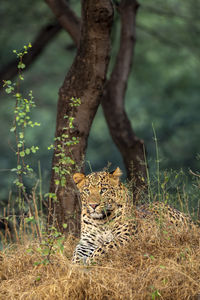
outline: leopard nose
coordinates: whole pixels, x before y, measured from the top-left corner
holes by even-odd
[[[91,203],[93,204],[88,204],[94,209],[100,204]]]

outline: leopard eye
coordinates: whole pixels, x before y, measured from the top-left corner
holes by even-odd
[[[105,193],[108,189],[107,188],[103,188],[100,190],[100,194],[101,194]]]
[[[85,192],[83,193],[90,194],[90,190],[87,188],[86,188],[82,191]]]

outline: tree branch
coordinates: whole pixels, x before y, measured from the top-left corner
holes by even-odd
[[[26,66],[27,67],[32,64],[35,60],[40,54],[51,40],[55,37],[62,28],[57,22],[52,24],[52,23],[47,25],[41,29],[36,38],[32,44],[32,46],[31,50],[28,54],[24,56],[23,61]],[[2,83],[3,79],[4,80],[12,79],[18,72],[17,66],[18,60],[14,59],[6,65],[4,66],[2,70],[0,70],[0,82]],[[2,88],[2,84],[0,84],[0,89]]]
[[[129,178],[134,176],[137,186],[141,185],[141,175],[145,178],[146,170],[144,164],[144,144],[142,140],[138,139],[133,130],[130,122],[124,108],[124,103],[126,88],[133,58],[133,54],[136,38],[135,27],[136,15],[138,7],[138,4],[136,0],[122,0],[119,6],[119,12],[121,20],[121,31],[120,46],[114,67],[109,81],[107,82],[102,99],[102,104],[106,120],[112,137],[115,143],[122,154]]]
[[[164,10],[161,8],[154,7],[146,5],[142,6],[143,10],[149,13],[151,13],[159,15],[166,17],[174,18],[178,18],[182,19],[186,21],[191,21],[191,19],[185,15],[178,14],[175,10]]]
[[[174,48],[180,48],[182,45],[179,43],[178,43],[175,41],[169,39],[165,36],[161,34],[157,31],[153,29],[142,24],[137,24],[137,28],[153,37],[159,41],[161,43]]]
[[[69,34],[77,46],[78,46],[80,38],[80,20],[75,14],[73,10],[71,10],[66,1],[62,0],[45,0],[48,5],[57,19],[60,24]]]

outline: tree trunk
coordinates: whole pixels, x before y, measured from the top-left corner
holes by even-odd
[[[113,15],[113,8],[110,0],[84,0],[82,3],[82,19],[80,44],[74,61],[59,91],[59,96],[57,112],[57,118],[55,150],[53,157],[53,168],[50,189],[50,193],[56,193],[57,201],[50,200],[49,206],[50,208],[50,216],[51,222],[55,219],[60,230],[63,231],[62,223],[67,223],[67,232],[79,233],[78,217],[74,215],[79,213],[80,208],[74,191],[75,187],[70,174],[77,170],[82,171],[88,137],[92,122],[97,110],[102,93],[109,59],[110,41],[110,33],[112,25]],[[69,171],[71,173],[66,176],[66,185],[56,184],[60,179],[56,169],[60,164],[65,173]],[[73,98],[80,98],[81,102],[81,106],[71,106],[70,101]],[[63,144],[65,158],[70,158],[67,162],[61,161],[59,154]],[[78,144],[68,146],[74,137],[79,139]],[[69,124],[69,117],[74,117],[73,128]],[[71,158],[75,163],[74,165],[70,160]]]
[[[122,155],[127,172],[128,179],[132,179],[134,195],[136,189],[139,189],[144,186],[143,178],[146,179],[146,168],[144,162],[144,142],[136,136],[124,108],[125,93],[133,59],[133,55],[136,39],[136,35],[135,31],[136,27],[136,15],[138,7],[139,6],[136,0],[121,0],[118,6],[118,10],[121,20],[121,35],[120,46],[114,67],[112,71],[110,79],[106,83],[104,92],[101,101],[104,113],[112,138]],[[72,33],[78,30],[79,26],[77,21],[77,17],[73,14],[71,17],[72,26],[73,30],[69,30],[65,27],[67,31],[71,36],[77,45],[79,36],[79,35]],[[57,9],[55,10],[52,4],[50,6],[55,15],[56,15],[59,10],[63,12],[62,5],[59,5],[61,1],[57,2]],[[67,23],[68,15],[66,14],[62,14],[62,22]],[[55,2],[55,0],[46,0],[46,2]],[[66,10],[70,10],[65,2]]]
[[[144,179],[146,176],[146,168],[144,162],[144,142],[138,138],[133,130],[130,122],[124,108],[125,94],[129,75],[133,59],[133,54],[136,38],[135,30],[136,26],[136,15],[138,7],[138,4],[136,0],[122,0],[118,8],[121,20],[121,29],[120,46],[114,67],[111,76],[106,85],[103,96],[101,101],[104,113],[112,138],[122,155],[127,172],[128,179],[132,179],[133,187],[133,193],[137,192],[136,189],[140,189],[144,184]]]

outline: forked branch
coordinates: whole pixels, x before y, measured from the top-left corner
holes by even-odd
[[[47,45],[58,33],[62,28],[60,24],[56,22],[55,23],[51,23],[44,26],[40,31],[32,44],[32,48],[30,52],[28,52],[28,54],[24,56],[23,61],[23,62],[26,66],[27,71],[27,67],[31,65],[42,52]],[[0,89],[3,87],[2,83],[4,79],[5,80],[11,79],[18,74],[18,70],[16,67],[18,63],[18,59],[14,59],[6,65],[4,66],[2,70],[0,70]]]

